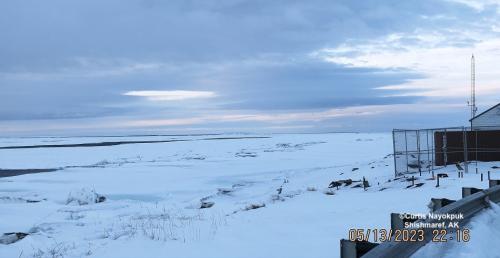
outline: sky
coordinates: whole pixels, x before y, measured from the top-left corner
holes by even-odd
[[[333,0],[286,1],[248,0],[106,0],[47,0],[0,1],[0,136],[19,135],[92,135],[248,132],[298,132],[389,131],[395,128],[425,128],[466,125],[470,116],[467,105],[469,95],[471,54],[476,57],[476,82],[479,111],[483,111],[500,101],[500,0],[390,0],[368,1]]]

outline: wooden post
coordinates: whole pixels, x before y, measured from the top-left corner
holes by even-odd
[[[474,194],[483,190],[483,189],[476,188],[470,187],[463,187],[462,190],[462,198],[464,198],[470,195]]]
[[[439,183],[440,177],[438,176],[437,178],[437,182],[436,187],[439,187],[440,185],[440,181]]]
[[[375,243],[363,241],[350,241],[345,239],[341,239],[340,242],[340,257],[343,258],[354,258],[361,257],[372,249],[378,245],[378,243]]]
[[[454,202],[456,201],[444,198],[431,198],[431,202],[433,203],[432,210],[433,211],[435,211],[441,208]]]
[[[494,186],[500,185],[500,180],[489,180],[489,186],[490,188]]]
[[[481,183],[483,180],[483,173],[481,173]]]
[[[391,213],[391,228],[393,231],[398,230],[404,229],[405,228],[404,225],[405,222],[414,222],[418,220],[417,218],[412,219],[408,218],[401,218],[399,213]]]

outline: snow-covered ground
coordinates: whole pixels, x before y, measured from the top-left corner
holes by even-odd
[[[449,173],[450,178],[441,179],[441,187],[437,188],[426,171],[415,183],[423,182],[424,186],[406,188],[411,184],[403,178],[394,181],[391,134],[302,134],[191,136],[51,138],[4,138],[0,139],[0,169],[35,169],[58,168],[56,172],[42,173],[0,178],[0,234],[10,232],[25,232],[30,234],[20,241],[7,245],[0,245],[0,257],[239,257],[339,257],[339,239],[347,237],[350,228],[390,228],[390,212],[426,212],[430,197],[461,198],[461,186],[487,188],[487,180],[481,182],[479,174],[471,173],[458,179],[455,166],[449,166],[438,171]],[[6,146],[66,144],[119,141],[152,141],[173,139],[186,141],[92,147],[13,149],[1,149]],[[367,178],[371,188],[353,188],[358,182],[332,190],[327,187],[332,180],[350,179],[357,181]],[[491,170],[493,178],[500,178],[500,170],[492,169],[493,163],[480,163],[479,172]],[[107,197],[104,202],[94,203],[102,196]]]

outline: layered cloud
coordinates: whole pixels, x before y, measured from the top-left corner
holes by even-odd
[[[47,2],[29,1],[0,2],[0,30],[5,40],[0,41],[0,127],[10,132],[32,130],[31,134],[39,134],[37,123],[53,130],[59,128],[61,132],[96,129],[119,131],[121,127],[141,130],[197,127],[212,130],[273,128],[279,130],[286,128],[300,128],[313,131],[345,130],[386,130],[399,126],[429,126],[427,120],[437,108],[446,113],[445,125],[457,125],[467,120],[464,114],[470,76],[469,58],[473,52],[477,58],[478,99],[484,107],[497,101],[500,83],[496,70],[500,54],[500,37],[499,2],[494,0],[384,1],[317,0],[311,1],[182,0],[164,1],[149,0],[117,1],[69,1],[57,0]],[[110,121],[110,127],[102,128],[102,120]],[[412,120],[399,111],[411,113]]]

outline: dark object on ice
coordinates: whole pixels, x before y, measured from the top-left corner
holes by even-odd
[[[446,178],[449,176],[445,173],[438,173],[437,176],[439,178]]]
[[[351,169],[353,170],[351,171],[355,171],[360,169],[356,167]]]
[[[31,200],[27,199],[26,202],[29,203],[37,203],[42,201],[40,200]]]
[[[285,201],[285,198],[282,197],[278,194],[274,194],[271,196],[271,200],[274,202],[279,201]]]
[[[341,182],[337,181],[333,181],[329,184],[328,188],[332,188],[336,187],[338,191],[339,186],[343,185],[342,184]]]
[[[407,188],[411,187],[415,185],[415,176],[412,176],[409,181],[411,181],[412,184],[408,187]],[[407,180],[408,182],[408,179]]]
[[[461,171],[464,170],[462,166],[457,162],[455,165],[456,165],[457,169]]]
[[[408,167],[413,169],[417,169],[422,167],[418,164],[408,164]]]
[[[19,232],[13,232],[11,233],[5,233],[1,236],[0,237],[0,244],[4,244],[6,245],[14,243],[24,238],[30,234]]]
[[[258,156],[257,153],[253,152],[239,151],[241,152],[236,153],[235,156],[238,157],[256,157]]]
[[[218,190],[218,194],[221,195],[228,195],[234,191],[233,189],[225,188],[219,188]]]
[[[245,207],[245,210],[249,210],[258,209],[264,207],[265,207],[265,203],[260,203],[262,204],[250,204]]]
[[[418,179],[418,177],[413,176],[405,179],[407,182],[410,182]]]
[[[47,200],[44,198],[39,200],[27,199],[16,197],[1,196],[0,199],[0,201],[17,202],[35,203],[36,203]]]
[[[211,208],[214,204],[214,202],[208,202],[202,201],[200,207],[200,209],[209,208]]]
[[[362,182],[364,190],[366,190],[366,188],[370,187],[370,186],[369,182],[364,178],[366,177],[363,177],[363,181]]]
[[[335,195],[335,192],[334,191],[330,189],[326,189],[323,193],[327,195]]]
[[[328,188],[332,188],[336,187],[338,190],[338,187],[343,185],[344,183],[346,187],[347,186],[352,185],[353,181],[352,179],[345,179],[347,180],[343,180],[333,181],[330,183]]]
[[[106,197],[101,195],[98,195],[96,199],[96,203],[100,203],[105,201],[106,199]]]
[[[406,188],[408,188],[415,187],[413,188],[422,187],[420,186],[424,185],[424,183],[420,183],[414,184],[416,183],[412,182],[412,185],[407,186]]]
[[[345,180],[340,180],[346,185],[344,186],[348,186],[352,184],[353,182],[353,180],[351,179],[347,179]]]
[[[376,167],[372,166],[371,165],[371,169],[374,169]]]
[[[499,169],[500,167],[496,166],[493,166],[490,168],[495,169]]]
[[[388,189],[389,188],[383,187],[378,190],[381,191]]]
[[[276,190],[278,193],[278,195],[282,193],[282,186],[281,186]]]

